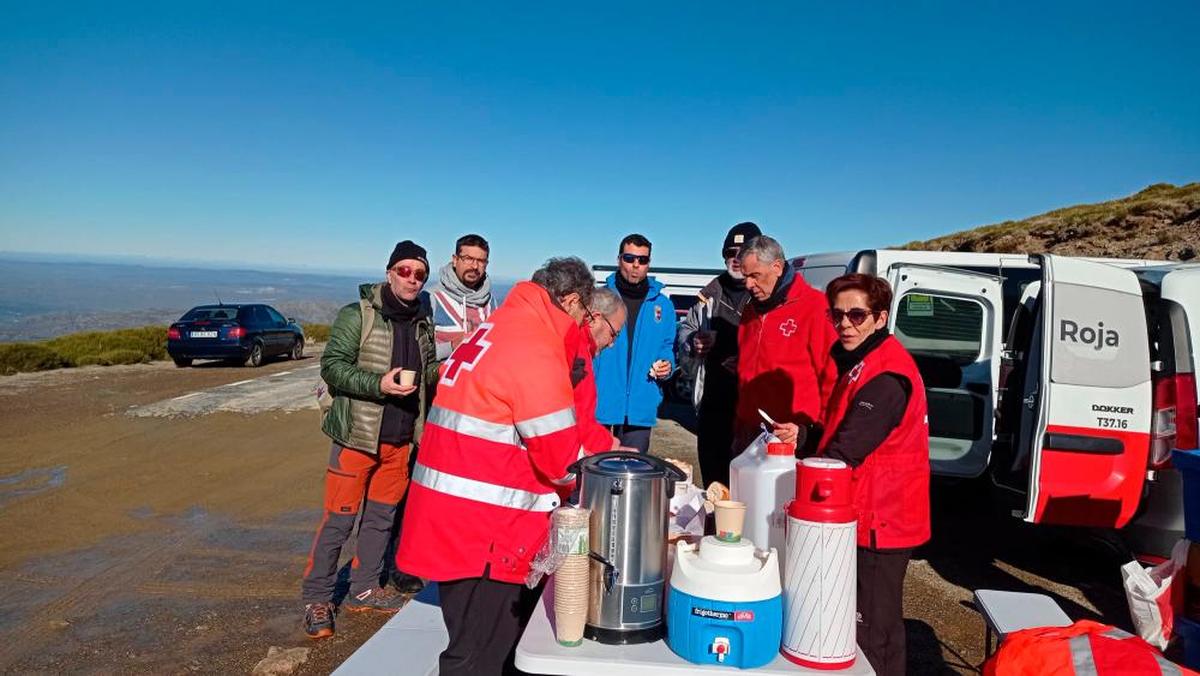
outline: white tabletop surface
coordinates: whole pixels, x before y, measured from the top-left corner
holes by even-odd
[[[712,665],[700,665],[689,662],[673,653],[663,640],[650,643],[620,646],[606,645],[585,639],[579,647],[563,647],[556,641],[553,626],[553,580],[551,579],[520,641],[516,652],[515,663],[518,668],[530,674],[566,674],[584,676],[615,676],[651,675],[669,673],[692,673],[699,671],[737,673],[743,671],[733,667]],[[851,668],[836,671],[810,669],[794,664],[778,654],[773,662],[748,672],[765,674],[874,675],[873,671],[860,649]]]
[[[1052,598],[1044,594],[982,589],[974,591],[977,606],[1002,640],[1008,633],[1033,627],[1064,627],[1072,624],[1071,620]]]

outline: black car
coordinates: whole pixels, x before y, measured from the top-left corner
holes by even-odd
[[[294,320],[285,317],[271,306],[260,304],[219,304],[197,306],[186,313],[168,328],[167,351],[178,367],[190,366],[194,359],[218,359],[234,361],[256,367],[262,365],[268,356],[286,355],[293,359],[302,358],[305,339],[302,329]]]

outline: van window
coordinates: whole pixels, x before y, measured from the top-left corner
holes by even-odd
[[[835,279],[846,274],[847,270],[847,266],[807,266],[796,268],[806,282],[815,289],[823,293],[830,282]]]
[[[1149,381],[1149,347],[1143,305],[1138,296],[1105,289],[1066,283],[1057,283],[1054,288],[1052,316],[1052,357],[1051,380],[1056,383],[1100,387],[1125,388]]]
[[[909,293],[900,299],[895,325],[897,337],[909,351],[930,354],[949,356],[960,366],[972,363],[978,358],[982,351],[985,332],[984,320],[985,312],[983,306],[977,301],[972,299],[921,293]]]

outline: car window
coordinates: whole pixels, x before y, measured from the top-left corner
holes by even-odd
[[[922,293],[909,293],[900,299],[895,325],[896,336],[910,352],[951,357],[959,366],[974,363],[982,351],[985,327],[984,322],[985,310],[978,301],[971,299]]]
[[[1148,338],[1142,301],[1139,296],[1106,289],[1058,282],[1054,287],[1052,315],[1052,355],[1051,378],[1055,383],[1101,387],[1132,387],[1150,379]]]
[[[253,307],[253,315],[255,324],[261,326],[268,326],[272,323],[264,307],[257,305]]]
[[[270,306],[265,306],[266,311],[271,321],[274,323],[282,325],[287,323],[285,318],[280,313]]]
[[[199,307],[189,310],[181,319],[181,321],[189,321],[204,320],[215,321],[232,320],[236,319],[238,309],[235,307]]]

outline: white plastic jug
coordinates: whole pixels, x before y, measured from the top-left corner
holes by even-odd
[[[786,506],[795,496],[795,482],[796,462],[793,445],[780,443],[777,437],[764,431],[747,449],[732,461],[730,467],[730,490],[732,499],[746,504],[746,515],[742,536],[756,543],[762,543],[765,550],[776,549],[782,557],[786,555]]]

